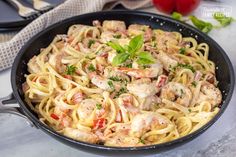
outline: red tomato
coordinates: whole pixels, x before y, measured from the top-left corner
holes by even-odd
[[[102,118],[94,120],[94,122],[93,129],[97,129],[102,128],[104,127],[106,123],[106,119]]]
[[[175,7],[175,0],[153,0],[153,3],[156,8],[166,13],[172,13],[174,11]]]
[[[70,80],[72,80],[72,76],[70,75],[64,75],[64,78],[66,78]]]
[[[200,2],[200,0],[176,0],[176,11],[184,15],[186,15],[190,13],[191,12],[196,9]]]
[[[53,119],[58,120],[59,120],[59,118],[56,114],[53,113],[50,115]]]
[[[195,9],[196,9],[200,2],[200,0],[153,0],[153,3],[156,8],[166,13],[173,13],[171,12],[176,11],[184,15],[188,14],[194,10]]]

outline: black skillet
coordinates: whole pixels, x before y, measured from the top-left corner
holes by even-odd
[[[25,118],[34,126],[42,130],[49,135],[58,140],[66,144],[76,148],[95,153],[111,154],[118,153],[116,154],[129,153],[136,154],[161,152],[161,151],[170,149],[183,144],[198,136],[208,128],[222,115],[230,101],[234,87],[234,74],[232,64],[224,51],[215,41],[205,34],[199,31],[191,26],[167,17],[155,14],[135,11],[108,11],[106,12],[99,12],[86,14],[74,17],[64,20],[49,27],[32,38],[20,51],[15,59],[12,69],[11,76],[11,81],[14,97],[12,94],[7,97],[1,99],[0,108],[0,112],[10,112]],[[125,21],[127,26],[134,23],[150,25],[153,28],[157,28],[169,31],[176,31],[181,32],[183,36],[191,36],[196,38],[198,42],[204,42],[208,44],[210,48],[210,60],[214,61],[217,67],[216,72],[217,79],[219,80],[219,87],[223,94],[223,100],[220,111],[216,116],[200,129],[188,135],[170,142],[154,145],[139,147],[111,147],[83,142],[77,141],[62,135],[40,122],[37,116],[28,106],[24,100],[24,97],[21,86],[25,79],[24,74],[27,74],[27,63],[33,56],[38,54],[40,49],[48,46],[49,44],[57,34],[65,34],[70,26],[74,24],[82,24],[91,25],[93,20],[120,20]],[[20,107],[8,107],[3,105],[18,101]]]

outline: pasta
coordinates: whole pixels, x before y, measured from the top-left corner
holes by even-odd
[[[127,27],[123,21],[107,20],[101,24],[98,20],[93,22],[93,26],[81,25],[74,25],[70,27],[66,35],[57,35],[48,47],[41,49],[39,54],[30,59],[28,66],[29,74],[25,74],[26,81],[22,86],[26,102],[38,115],[40,121],[62,134],[76,140],[109,146],[125,147],[149,145],[167,142],[187,135],[199,129],[218,113],[222,97],[221,93],[217,86],[217,81],[215,75],[215,63],[208,60],[209,48],[206,43],[198,43],[193,37],[183,37],[179,32],[169,32],[158,29],[151,29],[148,25],[133,24]]]

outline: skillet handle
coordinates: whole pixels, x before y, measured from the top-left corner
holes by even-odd
[[[0,99],[0,113],[7,113],[16,115],[22,117],[20,118],[24,118],[31,127],[35,127],[37,128],[35,124],[26,116],[25,115],[20,108],[20,106],[18,105],[16,100],[12,92],[11,94],[5,97],[1,98]],[[5,106],[8,104],[15,104],[10,106]]]

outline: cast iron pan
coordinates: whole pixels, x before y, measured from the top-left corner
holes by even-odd
[[[134,154],[155,153],[170,149],[183,144],[191,140],[201,134],[208,128],[222,115],[230,101],[234,87],[234,74],[232,64],[224,51],[215,41],[205,34],[199,31],[191,26],[167,17],[155,14],[136,11],[108,11],[104,12],[99,12],[86,14],[74,17],[64,20],[49,27],[32,38],[20,51],[15,59],[12,69],[11,76],[11,81],[14,97],[12,94],[6,98],[1,99],[2,106],[15,100],[20,104],[18,108],[1,107],[4,109],[0,109],[1,112],[9,112],[20,115],[20,116],[28,119],[32,125],[42,130],[49,135],[58,140],[66,144],[76,148],[95,153],[112,154],[117,153],[115,155],[125,153]],[[198,42],[204,42],[208,44],[210,48],[210,60],[214,61],[217,67],[216,72],[217,79],[219,80],[219,87],[223,94],[223,101],[221,105],[221,109],[217,115],[214,118],[201,128],[195,132],[179,139],[161,144],[139,147],[109,147],[101,145],[93,144],[77,141],[59,134],[39,121],[37,116],[28,106],[24,100],[24,95],[21,86],[25,79],[24,74],[27,74],[27,63],[33,56],[38,54],[40,49],[48,46],[49,44],[57,34],[65,34],[70,26],[74,24],[82,24],[91,25],[93,20],[120,20],[125,21],[127,26],[134,23],[150,25],[153,28],[157,28],[169,31],[176,31],[181,32],[183,36],[192,36],[196,38]]]

